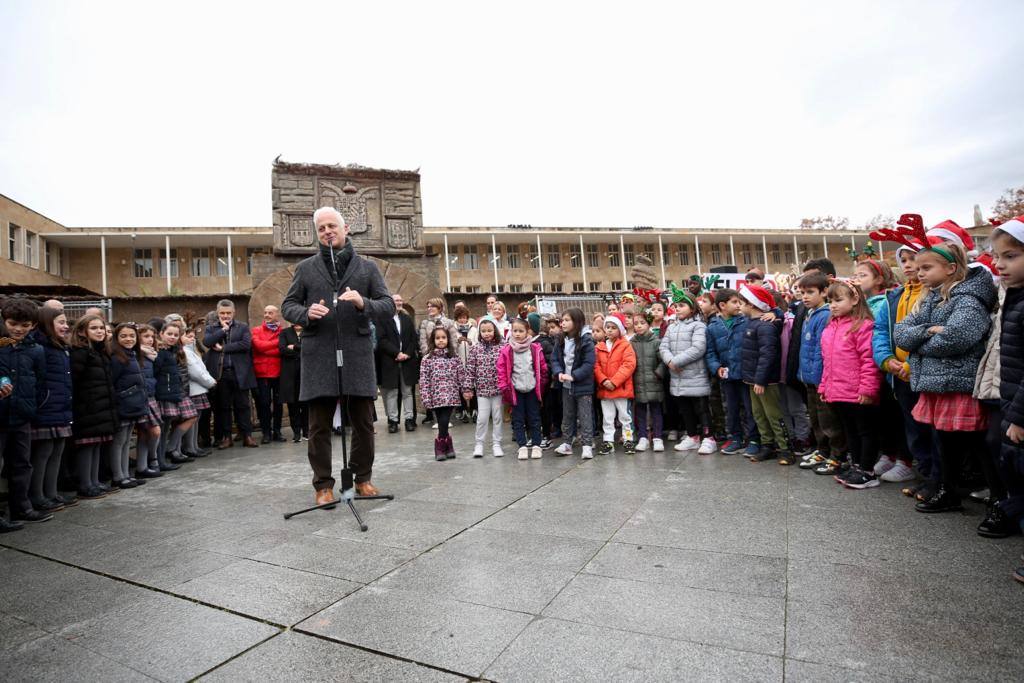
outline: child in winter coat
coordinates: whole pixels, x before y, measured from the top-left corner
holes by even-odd
[[[528,323],[519,317],[511,322],[508,342],[499,352],[497,371],[498,387],[505,403],[512,407],[512,424],[515,439],[519,447],[517,456],[519,460],[542,458],[540,410],[544,389],[548,379],[548,371],[540,344],[532,342]],[[532,452],[528,452],[526,428],[530,429],[530,439],[533,445]]]
[[[188,373],[188,396],[198,414],[210,409],[211,405],[208,398],[208,392],[216,386],[216,380],[209,372],[205,365],[201,352],[196,347],[201,344],[197,339],[197,334],[205,331],[205,323],[201,323],[186,330],[182,339]],[[210,450],[201,448],[198,441],[199,429],[197,420],[189,429],[184,438],[182,453],[185,457],[197,458],[209,455]]]
[[[422,403],[426,409],[433,411],[434,419],[438,429],[438,435],[435,439],[434,450],[435,460],[440,461],[456,457],[449,430],[450,419],[454,408],[460,405],[460,387],[465,386],[465,368],[455,353],[450,340],[448,330],[442,326],[436,326],[428,337],[430,351],[422,358],[420,376],[420,388]]]
[[[934,427],[940,447],[941,484],[933,496],[915,505],[918,511],[928,513],[962,509],[957,486],[963,460],[967,455],[984,455],[987,414],[972,394],[976,372],[985,348],[985,339],[990,323],[989,314],[996,302],[996,290],[990,274],[984,269],[968,269],[963,250],[956,245],[925,247],[917,253],[918,278],[930,291],[920,299],[916,310],[894,326],[895,345],[909,352],[911,389],[921,394],[912,414],[915,419]]]
[[[551,437],[560,435],[561,411],[561,395],[560,388],[549,373],[549,379],[544,391],[544,399],[541,409],[542,450],[549,450],[552,446]],[[529,314],[527,318],[532,331],[536,322],[537,327],[532,340],[540,344],[543,351],[546,364],[550,372],[553,353],[556,344],[560,342],[559,333],[559,325],[554,318],[543,318],[534,312]]]
[[[502,403],[501,392],[498,385],[498,358],[503,344],[494,321],[485,319],[481,321],[476,329],[478,340],[469,350],[463,386],[463,400],[468,401],[475,396],[477,408],[475,439],[473,458],[483,457],[484,443],[489,421],[492,434],[492,453],[494,457],[502,457],[504,453],[501,444],[503,425]]]
[[[605,320],[605,340],[596,346],[596,362],[594,371],[598,397],[601,401],[603,420],[603,441],[600,453],[605,456],[614,453],[614,441],[616,416],[621,425],[624,450],[627,454],[635,454],[629,403],[633,396],[633,374],[636,367],[636,355],[626,336],[626,329],[622,313],[612,313]]]
[[[135,323],[120,323],[114,329],[110,353],[111,377],[116,398],[119,423],[109,455],[109,462],[113,485],[119,488],[133,488],[147,481],[144,479],[131,478],[130,457],[130,441],[137,422],[148,414],[148,402],[144,377],[137,357],[138,341]]]
[[[139,345],[137,357],[145,382],[148,407],[147,414],[137,422],[137,455],[135,471],[135,479],[156,478],[162,476],[164,469],[158,462],[158,453],[163,419],[159,403],[156,398],[157,382],[155,372],[155,363],[159,357],[157,346],[156,329],[146,323],[137,327]],[[177,469],[176,465],[165,469]]]
[[[744,300],[743,311],[748,319],[744,332],[741,371],[744,383],[749,386],[752,410],[761,438],[761,449],[755,454],[746,456],[753,462],[760,462],[778,456],[783,463],[790,464],[793,458],[787,449],[788,441],[783,424],[783,416],[779,394],[781,378],[781,331],[783,321],[777,317],[772,322],[761,319],[774,305],[774,299],[769,291],[758,285],[743,284],[739,291]]]
[[[73,432],[76,449],[75,454],[79,497],[89,499],[102,498],[111,492],[111,488],[100,483],[99,478],[100,460],[103,448],[108,448],[119,425],[109,356],[106,347],[106,324],[99,315],[85,315],[76,322],[72,335],[71,368],[73,392]]]
[[[823,366],[822,377],[818,390],[822,397],[837,413],[843,425],[852,458],[851,467],[846,471],[836,465],[836,480],[849,488],[860,489],[876,487],[880,484],[873,470],[878,451],[877,427],[880,375],[874,363],[871,350],[873,323],[869,307],[860,289],[844,282],[837,281],[830,286],[828,293],[831,318],[821,337]]]
[[[650,444],[654,452],[664,452],[663,429],[663,412],[664,392],[663,379],[665,372],[665,366],[661,361],[659,353],[660,341],[652,329],[653,316],[648,311],[634,314],[634,334],[631,343],[636,359],[636,367],[633,377],[633,388],[634,392],[633,415],[637,438],[635,450],[641,452],[646,451]],[[652,425],[648,427],[648,416]]]
[[[172,320],[165,323],[161,330],[158,357],[154,367],[157,383],[156,396],[160,404],[163,421],[158,456],[161,469],[175,469],[182,464],[194,460],[181,454],[180,447],[183,437],[195,422],[198,414],[188,395],[189,378],[187,360],[181,344],[181,338],[185,328],[183,323]]]
[[[750,393],[742,378],[742,355],[743,337],[748,319],[742,314],[743,300],[737,291],[730,289],[721,289],[716,292],[714,300],[718,315],[712,316],[708,323],[705,362],[710,373],[717,378],[725,400],[727,439],[720,449],[721,453],[728,455],[746,450],[748,455],[755,455],[759,449],[760,436],[752,413]]]
[[[561,319],[562,341],[555,348],[552,358],[552,371],[561,387],[563,416],[562,421],[562,433],[564,440],[555,451],[558,456],[572,455],[572,438],[578,434],[582,445],[582,459],[589,459],[593,457],[592,445],[594,424],[593,413],[595,346],[592,336],[584,332],[585,320],[582,310],[574,307],[566,310]]]
[[[696,302],[689,294],[676,290],[676,319],[661,338],[659,350],[662,361],[668,366],[670,379],[669,391],[680,415],[687,435],[675,445],[674,450],[679,451],[697,449],[700,455],[713,454],[717,449],[717,444],[710,431],[710,417],[708,403],[710,392],[710,382],[704,360],[707,347],[706,336],[706,324],[698,319]]]
[[[34,509],[45,512],[52,512],[77,503],[77,497],[61,495],[57,489],[63,454],[67,440],[71,436],[72,408],[72,389],[70,369],[70,356],[66,341],[69,328],[65,314],[61,309],[44,307],[39,310],[39,322],[37,328],[31,333],[33,338],[43,349],[46,362],[46,381],[44,398],[32,420],[32,483],[29,497]]]

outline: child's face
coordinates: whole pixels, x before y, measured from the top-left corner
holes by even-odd
[[[512,339],[518,343],[524,343],[529,337],[529,332],[525,325],[516,324],[512,327],[511,332]]]
[[[62,314],[55,318],[53,322],[54,326],[54,330],[57,336],[63,339],[67,338],[69,327],[66,316]]]
[[[615,323],[608,321],[604,327],[604,331],[606,338],[613,341],[619,338],[620,334],[619,328]]]
[[[600,314],[596,314],[592,319],[591,324],[592,329],[603,329],[604,323],[604,316]]]
[[[675,303],[675,310],[677,318],[681,320],[688,318],[693,314],[693,310],[687,302],[683,301]]]
[[[746,316],[750,318],[754,318],[762,316],[765,313],[752,304],[746,301],[742,301],[742,313]]]
[[[732,296],[725,302],[718,305],[719,312],[724,318],[729,319],[741,314],[743,310],[744,301],[737,296]]]
[[[619,311],[619,306],[615,303],[609,303],[607,306],[607,312],[610,313],[614,313]]]
[[[485,342],[489,342],[493,341],[495,334],[493,325],[488,324],[482,325],[479,329],[479,338]]]
[[[434,342],[435,348],[439,349],[443,349],[447,348],[448,342],[448,334],[444,331],[440,331],[435,333],[434,338]]]
[[[918,269],[916,263],[916,254],[908,249],[904,249],[899,251],[899,260],[902,272],[907,282],[913,282],[917,280]]]
[[[548,322],[546,327],[548,335],[552,336],[558,333],[560,327],[559,323],[554,321]]]
[[[837,318],[843,317],[849,315],[857,302],[856,295],[852,296],[847,292],[840,291],[835,297],[830,299],[829,304],[830,310],[832,317]]]
[[[146,330],[140,333],[140,345],[152,347],[154,343],[154,333],[150,330]]]
[[[456,319],[457,324],[463,325],[468,324],[469,320],[469,319],[468,315],[462,314]]]
[[[86,335],[90,342],[104,342],[107,338],[107,331],[105,323],[101,320],[93,320],[87,325]]]
[[[871,296],[882,292],[884,287],[884,283],[875,270],[870,265],[861,263],[856,267],[851,281],[858,286],[866,295]]]
[[[195,344],[195,332],[192,330],[187,330],[182,337],[182,342],[187,345]]]
[[[660,320],[664,318],[665,310],[664,306],[661,302],[651,304],[650,311],[652,315],[655,320]]]
[[[994,262],[999,271],[1001,281],[1008,287],[1019,287],[1024,286],[1024,249],[1020,243],[1010,236],[1005,234],[999,234],[993,244]]]
[[[599,342],[604,341],[605,337],[604,328],[602,327],[592,327],[591,335],[594,342]]]
[[[634,317],[633,326],[634,332],[638,335],[644,335],[649,331],[650,327],[644,317],[639,315]]]
[[[113,335],[113,326],[107,322],[105,325],[105,340],[110,340]]]
[[[567,335],[571,335],[574,330],[574,325],[571,317],[567,314],[562,316],[561,320],[560,325],[562,332]]]
[[[180,332],[178,326],[167,326],[161,332],[161,340],[168,346],[172,346],[176,345],[180,337]]]
[[[801,299],[804,305],[809,309],[815,309],[819,307],[824,303],[825,295],[823,291],[817,288],[811,287],[801,288]]]
[[[5,319],[4,323],[7,329],[9,336],[16,341],[20,341],[24,339],[29,332],[35,327],[35,323],[24,321],[18,321],[11,319]]]
[[[117,343],[124,349],[130,350],[135,347],[136,339],[136,331],[129,327],[124,327],[117,333]]]
[[[947,261],[944,257],[930,250],[926,250],[918,253],[916,260],[919,280],[926,286],[930,288],[939,288],[956,272],[956,265]]]
[[[626,314],[632,314],[634,311],[634,301],[626,299],[621,302],[621,311]]]
[[[714,304],[706,297],[701,296],[698,300],[698,305],[703,315],[710,317],[714,314],[715,310]]]

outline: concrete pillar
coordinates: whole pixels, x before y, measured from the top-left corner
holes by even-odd
[[[445,272],[446,280],[446,293],[450,293],[451,289],[450,266],[450,258],[447,232],[443,234],[444,245]]]
[[[585,247],[582,232],[579,236],[580,253],[584,291],[589,293],[589,285],[587,271]]]
[[[105,236],[101,235],[100,237],[101,255],[101,291],[103,296],[107,297],[108,293],[107,280],[107,272],[106,243]],[[132,267],[134,270],[134,252],[132,255]]]
[[[729,244],[730,252],[731,264],[735,266],[737,264],[734,246],[734,239],[731,233],[729,236]]]
[[[171,272],[170,249],[170,244],[169,235],[165,235],[165,255],[167,263],[166,264],[166,286],[167,294],[171,293],[172,286],[171,281]]]
[[[544,257],[541,246],[539,234],[536,234],[536,239],[540,284],[541,291],[543,292],[545,288],[543,267]]]
[[[795,233],[792,237],[793,245],[793,257],[794,263],[799,271],[800,265],[800,260],[797,239]]]
[[[822,235],[823,247],[823,254],[825,258],[829,258],[828,250],[828,246],[827,235]]]
[[[226,239],[227,260],[228,264],[229,293],[234,295],[234,272],[232,248],[232,241],[230,233]]]
[[[622,286],[625,290],[628,280],[626,272],[625,260],[624,239],[622,234],[620,232],[620,264],[622,275]]]
[[[498,261],[498,254],[496,246],[496,240],[494,232],[491,233],[492,251],[492,266],[495,286],[493,292],[498,293],[498,285],[499,279],[497,263]]]
[[[695,248],[696,262],[698,273],[699,275],[703,275],[702,266],[701,267],[700,246],[699,237],[695,232],[694,236]]]
[[[769,271],[769,258],[766,241],[766,237],[764,233],[762,233],[762,243],[764,259],[765,271],[766,275]]]
[[[661,289],[667,289],[667,283],[663,244],[663,239],[661,233],[658,236],[658,247],[661,278]]]

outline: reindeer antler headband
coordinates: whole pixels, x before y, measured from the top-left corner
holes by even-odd
[[[933,246],[928,238],[922,217],[917,214],[902,214],[898,220],[896,229],[886,228],[871,232],[869,236],[873,239],[879,241],[888,241],[900,243],[916,251],[933,251],[941,256],[951,263],[955,263],[955,258],[950,251],[940,246]]]

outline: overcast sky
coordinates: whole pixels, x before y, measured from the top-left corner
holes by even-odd
[[[1024,185],[1024,2],[869,2],[743,3],[545,2],[274,3],[0,0],[0,192],[70,226],[270,225],[270,168],[273,158],[421,170],[425,225],[652,225],[662,227],[784,227],[819,213],[848,216],[855,225],[876,214],[922,213],[929,223],[949,218],[971,225],[974,203],[986,212],[1006,187]]]

